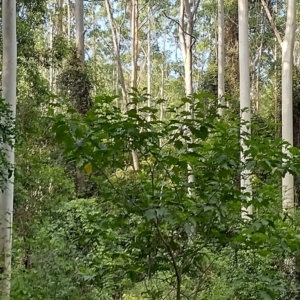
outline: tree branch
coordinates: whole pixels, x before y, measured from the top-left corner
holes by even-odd
[[[270,24],[273,30],[279,44],[281,45],[283,41],[283,40],[280,33],[270,12],[267,2],[265,0],[261,0],[261,2],[263,6],[265,11]]]

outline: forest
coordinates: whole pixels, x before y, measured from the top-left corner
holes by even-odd
[[[0,27],[2,96],[0,102],[0,300],[7,300],[264,300],[297,300],[300,296],[300,137],[300,0],[5,0],[1,0]]]

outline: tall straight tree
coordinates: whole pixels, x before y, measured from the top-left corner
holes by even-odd
[[[293,61],[293,55],[295,35],[296,23],[296,0],[287,0],[287,20],[286,24],[285,35],[282,44],[282,139],[288,142],[293,146],[293,85],[292,87],[293,79],[292,73]],[[294,208],[294,177],[288,172],[282,180],[282,206],[284,210],[290,210]],[[284,147],[283,151],[285,152],[286,148]]]
[[[250,82],[249,61],[248,22],[248,0],[238,0],[238,14],[239,36],[239,61],[240,83],[240,108],[241,120],[242,124],[241,129],[241,134],[251,135],[251,130],[249,124],[251,120],[250,99]],[[252,197],[251,175],[249,170],[244,170],[241,174],[240,182],[241,188],[244,192],[248,194],[248,201],[250,201]],[[242,208],[242,218],[246,219],[253,213],[253,209],[251,205],[246,205],[248,206]],[[245,152],[247,148],[244,141],[244,137],[241,140],[241,162],[245,165]]]
[[[150,3],[148,3],[148,24],[147,43],[147,93],[149,94],[148,99],[148,107],[151,107],[151,18],[150,20],[151,14],[151,10]],[[148,117],[148,121],[151,121],[151,116],[149,112]]]
[[[81,66],[83,67],[84,65],[84,53],[85,55],[84,48],[84,17],[83,0],[76,0],[75,5],[75,10],[76,32],[76,43],[77,57]],[[85,176],[84,172],[80,172],[79,170],[76,170],[77,195],[82,195],[85,188]],[[84,113],[80,111],[79,111],[79,113]]]
[[[3,39],[2,84],[2,98],[10,105],[14,118],[16,113],[16,77],[17,55],[16,26],[16,0],[2,0],[2,35]],[[14,188],[14,174],[9,175],[8,171],[6,175],[7,184],[4,190],[0,194],[0,242],[1,268],[0,295],[3,300],[9,299],[10,295],[11,284],[10,280],[11,276],[11,259],[12,237],[13,208]],[[1,145],[5,153],[7,160],[13,168],[15,160],[14,148],[7,144]]]
[[[195,38],[193,35],[194,27],[196,19],[196,13],[200,4],[200,0],[196,1],[192,1],[192,3],[188,0],[181,0],[180,3],[179,26],[179,34],[180,46],[182,54],[184,67],[184,71],[185,93],[187,97],[193,94],[193,74],[192,70],[193,62],[193,47],[195,42]],[[192,166],[188,165],[189,170],[188,183],[195,183],[195,177],[192,171]],[[191,119],[193,117],[193,112],[191,108],[189,102],[186,105],[186,110],[189,114]],[[186,17],[186,22],[184,21]],[[191,149],[188,150],[192,151]]]
[[[218,95],[219,103],[220,105],[224,105],[224,96],[223,98],[225,91],[225,73],[224,75],[225,67],[225,62],[224,41],[224,0],[218,0]],[[220,108],[218,113],[222,116],[224,112],[224,110]]]
[[[136,89],[137,85],[137,73],[138,65],[137,67],[138,57],[138,1],[140,0],[132,0],[131,3],[131,38],[132,42],[131,47],[131,87]],[[134,169],[137,170],[139,169],[139,161],[137,152],[134,150],[132,150],[132,156]]]
[[[115,23],[114,20],[111,7],[109,0],[105,0],[105,2],[108,18],[110,25],[113,44],[114,48],[114,52],[117,63],[118,76],[118,80],[120,84],[122,93],[124,111],[126,110],[127,100],[127,94],[125,80],[122,65],[120,54],[120,50]]]
[[[78,56],[83,66],[84,62],[84,26],[83,21],[84,19],[83,0],[76,0],[75,5],[75,9],[76,29],[76,45],[78,53]]]
[[[296,0],[287,0],[287,18],[284,38],[282,39],[279,31],[269,9],[268,4],[265,0],[261,0],[263,6],[269,21],[272,27],[277,40],[282,49],[282,139],[293,145],[293,77],[292,73],[293,65],[293,53],[295,41],[296,19]],[[282,180],[282,206],[283,210],[288,211],[292,210],[294,207],[294,178],[291,173],[287,173]],[[282,150],[286,154],[287,152],[285,145]]]

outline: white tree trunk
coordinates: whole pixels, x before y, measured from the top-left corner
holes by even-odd
[[[284,39],[282,43],[282,139],[288,142],[293,146],[293,97],[292,86],[293,80],[292,76],[293,58],[293,53],[295,36],[296,22],[296,0],[288,0],[287,5],[287,19]],[[294,179],[292,175],[288,172],[282,180],[282,206],[284,210],[290,210],[294,208]],[[283,152],[287,151],[284,147]]]
[[[148,107],[151,107],[151,23],[150,19],[151,20],[150,16],[151,12],[150,4],[148,4],[148,25],[147,44],[147,93],[149,94],[148,97]],[[148,121],[151,121],[151,116],[149,112],[148,117]]]
[[[224,39],[224,0],[218,0],[218,95],[219,105],[220,105],[224,106],[225,102],[223,97],[225,93],[225,85],[224,81],[225,75],[225,60]],[[220,107],[218,111],[221,116],[223,116],[225,110],[221,108]]]
[[[192,72],[193,54],[192,50],[194,41],[193,40],[193,32],[195,20],[195,15],[197,11],[199,5],[199,1],[194,1],[192,7],[189,0],[181,0],[180,4],[179,25],[179,33],[180,47],[182,52],[184,67],[184,72],[185,90],[186,96],[191,96],[193,93],[193,76]],[[188,169],[189,173],[187,182],[191,184],[195,182],[195,177],[192,171],[192,166],[188,165]],[[190,118],[192,119],[194,118],[194,114],[190,104],[186,102],[186,111],[190,113]],[[188,131],[186,135],[191,135]],[[185,15],[187,20],[185,23]],[[188,151],[192,151],[192,149],[188,149]],[[189,195],[191,190],[189,188]]]
[[[238,0],[239,40],[239,60],[240,82],[240,104],[241,122],[251,122],[250,99],[250,80],[249,63],[248,22],[248,0]],[[252,198],[251,174],[248,170],[244,170],[241,175],[240,182],[241,188],[245,193],[249,193],[248,200],[249,202]],[[247,219],[253,212],[253,207],[251,205],[242,208],[242,218]],[[249,123],[246,125],[242,123],[241,130],[241,134],[251,134]],[[245,161],[244,151],[248,149],[242,139],[241,141],[242,150],[241,153],[241,161],[244,165]]]
[[[82,62],[84,62],[84,24],[83,19],[84,21],[83,14],[84,16],[83,5],[83,0],[76,0],[75,5],[75,9],[76,29],[76,45],[78,52],[79,57]]]
[[[2,96],[7,103],[11,105],[11,109],[15,118],[16,110],[16,74],[17,58],[16,23],[16,0],[2,0],[2,21],[3,51],[2,74]],[[10,280],[11,274],[11,258],[12,236],[13,208],[14,186],[14,174],[9,179],[7,173],[6,175],[8,180],[4,192],[0,192],[0,216],[1,220],[0,231],[1,272],[4,277],[0,283],[0,295],[3,300],[9,299],[11,284]],[[13,166],[15,162],[14,155],[14,148],[4,144],[2,145],[3,149],[6,153],[6,160]]]

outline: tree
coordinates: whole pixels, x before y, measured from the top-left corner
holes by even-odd
[[[225,83],[225,73],[224,75],[225,67],[225,63],[224,42],[224,0],[218,0],[218,95],[219,103],[220,105],[224,105]],[[219,114],[223,116],[223,109],[219,109]]]
[[[265,0],[261,0],[263,6],[276,38],[282,49],[282,139],[288,142],[293,147],[293,73],[293,53],[295,41],[296,21],[296,0],[287,0],[287,8],[285,34],[283,40],[274,20],[270,12],[268,5]],[[286,173],[282,180],[282,206],[283,210],[288,211],[294,208],[294,178],[292,174]],[[288,155],[287,146],[284,144],[282,151]]]
[[[132,0],[131,5],[131,37],[132,41],[131,46],[131,87],[133,88],[137,88],[137,74],[138,68],[137,64],[138,60],[138,0]],[[132,152],[133,166],[135,170],[139,170],[139,161],[137,152],[133,149]]]
[[[115,57],[117,62],[118,77],[120,85],[121,85],[122,96],[124,111],[126,110],[127,100],[127,94],[125,81],[120,54],[120,49],[114,20],[109,0],[105,0],[106,9],[109,22],[111,30],[111,34],[113,43]]]
[[[183,60],[184,69],[184,73],[185,93],[187,97],[193,95],[193,47],[196,41],[193,34],[196,17],[196,13],[200,4],[200,0],[192,3],[188,0],[181,0],[180,3],[179,26],[179,34],[180,46],[182,54]],[[188,183],[195,183],[195,177],[192,171],[192,166],[189,165],[189,170]],[[193,112],[191,106],[188,101],[186,104],[186,110],[189,114],[191,119],[193,119]],[[185,17],[187,18],[187,22],[185,22]],[[189,132],[186,133],[189,135]]]
[[[295,35],[296,25],[296,0],[288,0],[287,5],[287,20],[286,24],[285,35],[282,44],[282,139],[286,141],[291,145],[293,145],[293,75],[292,71],[293,63],[293,55]],[[282,180],[282,206],[284,210],[290,210],[294,208],[294,179],[293,174],[287,173]],[[286,153],[286,149],[285,145],[282,151]]]
[[[248,0],[239,0],[238,3],[239,36],[239,57],[240,79],[240,98],[241,128],[241,135],[242,133],[241,144],[242,148],[241,153],[241,163],[244,164],[246,163],[246,156],[245,152],[247,148],[245,144],[244,135],[251,135],[250,123],[251,119],[250,94],[250,85],[249,62],[249,54],[248,31]],[[241,174],[241,188],[247,195],[248,201],[252,200],[251,199],[252,191],[250,172],[245,168]],[[247,207],[242,207],[242,218],[246,219],[250,215],[253,213],[251,204]]]
[[[2,96],[6,103],[10,105],[12,112],[12,116],[15,117],[16,113],[16,78],[17,56],[16,25],[16,0],[2,0],[2,25],[3,47],[2,78]],[[9,299],[11,284],[10,280],[11,272],[11,259],[12,237],[13,208],[14,190],[14,173],[12,169],[12,172],[7,172],[6,177],[7,181],[3,191],[0,194],[0,212],[1,216],[0,239],[0,253],[3,260],[1,263],[1,278],[0,287],[1,299]],[[5,152],[7,161],[13,166],[15,161],[14,145],[5,144],[1,146]]]
[[[75,5],[75,9],[76,29],[76,45],[78,53],[77,52],[78,56],[83,66],[84,62],[84,54],[85,56],[84,47],[84,23],[83,25],[84,17],[83,4],[83,0],[76,0]]]

